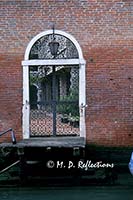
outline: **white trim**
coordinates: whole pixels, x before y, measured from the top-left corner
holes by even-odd
[[[24,139],[28,139],[30,137],[29,128],[30,111],[29,100],[29,66],[40,65],[70,65],[70,66],[74,65],[78,65],[79,67],[79,97],[80,117],[80,137],[82,137],[86,138],[86,134],[85,115],[86,95],[86,91],[85,79],[86,81],[85,75],[86,77],[85,70],[85,65],[86,63],[83,57],[82,51],[79,44],[78,43],[73,36],[63,31],[55,30],[55,34],[59,34],[64,36],[71,40],[77,49],[79,57],[79,59],[55,59],[49,60],[51,59],[45,60],[29,60],[29,55],[32,47],[37,40],[42,37],[49,34],[51,34],[54,32],[51,30],[47,30],[49,31],[45,31],[35,36],[30,42],[27,47],[25,52],[24,61],[22,61],[23,69],[23,120],[23,137]]]
[[[80,116],[80,137],[82,137],[86,138],[86,131],[85,120],[85,116],[86,100],[86,81],[84,80],[86,80],[85,76],[86,78],[85,67],[85,63],[81,63],[83,64],[80,64],[79,73],[79,100]]]
[[[22,65],[25,66],[29,66],[42,65],[46,65],[50,66],[51,65],[56,65],[54,66],[59,65],[63,65],[61,64],[66,65],[78,65],[79,63],[79,59],[52,59],[52,60],[50,59],[48,60],[26,60],[22,61]]]
[[[28,139],[29,137],[29,121],[30,115],[29,117],[30,112],[29,101],[29,67],[27,66],[23,66],[23,120],[22,118],[23,126],[23,137],[24,139]]]

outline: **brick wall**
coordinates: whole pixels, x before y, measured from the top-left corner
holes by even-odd
[[[1,30],[0,61],[0,130],[4,130],[7,128],[12,127],[15,131],[19,140],[22,135],[22,126],[21,122],[22,114],[22,69],[21,62],[23,59],[25,51],[29,41],[36,35],[41,32],[50,29],[54,21],[56,29],[62,30],[73,35],[79,43],[83,51],[84,58],[87,62],[86,69],[86,84],[87,102],[88,106],[86,110],[87,142],[92,144],[122,146],[133,146],[133,95],[132,50],[132,43],[133,39],[131,25],[131,14],[132,0],[102,0],[100,1],[94,0],[39,0],[0,0],[0,26]]]

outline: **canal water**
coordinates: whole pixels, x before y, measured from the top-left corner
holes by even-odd
[[[33,185],[30,181],[27,186],[7,185],[9,186],[0,184],[0,200],[125,200],[125,199],[129,200],[133,200],[133,177],[130,173],[126,173],[120,175],[116,184],[114,185],[98,185],[80,186],[56,186],[58,185],[53,186]]]
[[[91,200],[123,200],[127,199],[128,200],[132,200],[133,198],[133,188],[124,187],[118,186],[113,187],[111,186],[107,187],[100,186],[96,187],[96,186],[91,187],[86,186],[88,187],[62,187],[50,188],[44,187],[36,188],[32,187],[20,188],[22,187],[14,188],[0,188],[0,200]]]

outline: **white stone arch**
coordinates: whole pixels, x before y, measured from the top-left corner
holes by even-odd
[[[42,37],[53,33],[53,30],[48,30],[43,32],[42,32],[35,36],[29,43],[26,49],[25,53],[24,60],[28,60],[29,59],[29,55],[32,47],[35,43],[35,42],[41,38]],[[72,35],[60,30],[55,30],[55,34],[58,34],[63,36],[67,38],[71,41],[72,41],[76,48],[78,52],[79,58],[81,61],[82,63],[84,59],[83,60],[83,55],[82,50],[78,42],[77,41]]]
[[[30,111],[29,100],[29,66],[40,65],[79,65],[79,97],[80,117],[80,137],[86,138],[86,134],[85,117],[86,97],[86,80],[85,67],[86,63],[83,57],[82,49],[77,41],[72,35],[60,30],[55,30],[55,34],[58,34],[63,36],[69,39],[75,46],[78,52],[78,54],[79,58],[75,59],[59,59],[39,60],[29,60],[29,57],[31,49],[37,40],[38,40],[42,37],[53,33],[53,30],[47,30],[36,35],[29,43],[27,47],[25,52],[24,59],[22,62],[23,70],[23,111],[22,109],[23,115],[23,120],[22,118],[23,126],[23,139],[27,139],[30,137],[29,128]]]

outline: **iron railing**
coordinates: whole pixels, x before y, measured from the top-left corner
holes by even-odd
[[[12,143],[15,144],[16,144],[16,139],[15,134],[12,128],[9,129],[5,131],[1,132],[0,133],[0,137],[10,132],[11,134]]]
[[[20,160],[17,160],[17,161],[8,166],[0,171],[0,175],[7,171],[19,163],[20,163]]]

